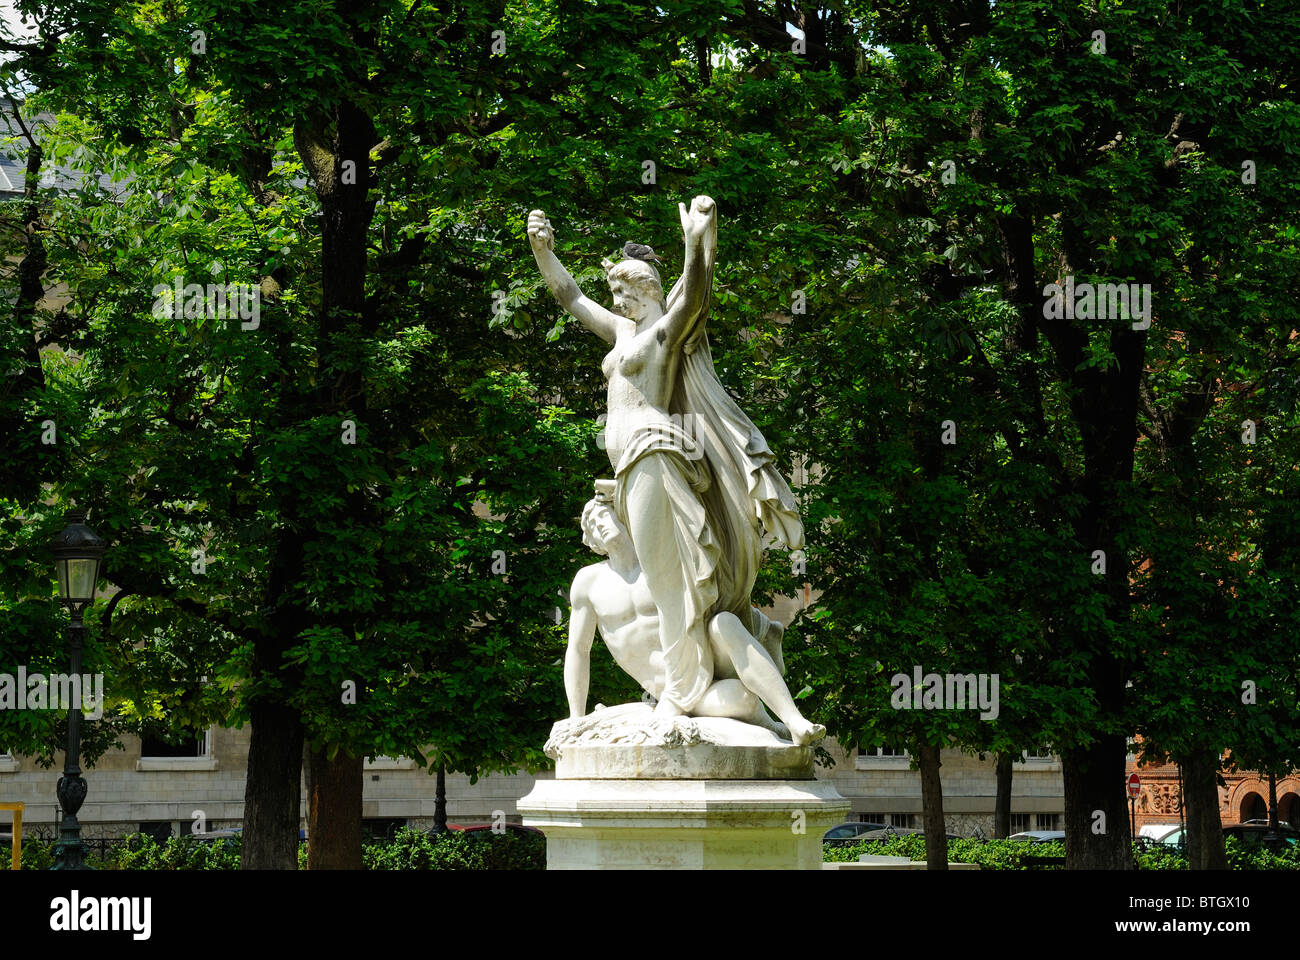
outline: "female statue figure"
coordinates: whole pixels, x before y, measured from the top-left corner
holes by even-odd
[[[604,262],[613,299],[612,312],[586,298],[553,253],[553,229],[541,210],[530,213],[527,232],[539,268],[559,305],[613,347],[602,364],[608,382],[605,444],[614,472],[614,510],[628,531],[658,613],[666,684],[654,712],[660,716],[689,715],[714,681],[712,630],[757,632],[750,597],[761,557],[763,529],[791,550],[803,547],[803,530],[792,493],[774,465],[764,438],[724,390],[714,371],[706,330],[716,245],[716,206],[711,198],[700,196],[678,207],[686,245],[683,274],[666,299],[656,269],[644,259]],[[752,665],[760,689],[753,690],[786,722],[795,743],[808,743],[825,732],[799,715],[771,658]]]

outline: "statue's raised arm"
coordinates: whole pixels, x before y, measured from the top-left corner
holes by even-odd
[[[586,297],[568,272],[561,264],[553,251],[554,233],[552,225],[541,210],[533,210],[529,216],[527,232],[531,247],[539,268],[552,294],[560,305],[587,328],[608,343],[615,343],[618,318],[608,310]]]
[[[683,231],[685,252],[683,273],[666,299],[666,312],[655,325],[663,331],[668,344],[675,346],[696,341],[704,333],[712,286],[712,277],[717,245],[717,209],[712,197],[698,196],[693,199],[689,209],[679,202],[679,213]]]

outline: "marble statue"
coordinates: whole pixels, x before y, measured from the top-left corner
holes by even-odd
[[[575,620],[591,620],[624,651],[625,667],[656,699],[654,718],[741,715],[760,726],[758,698],[782,720],[793,743],[806,746],[825,735],[824,728],[805,719],[796,708],[769,647],[755,639],[771,632],[750,600],[766,533],[788,549],[801,549],[804,535],[795,500],[763,437],[726,392],[716,376],[706,333],[717,240],[717,212],[713,199],[701,196],[678,208],[685,241],[684,272],[666,298],[654,263],[635,255],[604,263],[613,301],[609,310],[586,298],[553,253],[554,231],[542,210],[531,212],[526,231],[541,273],[561,307],[612,346],[602,365],[608,384],[605,441],[615,479],[604,490],[609,509],[594,508],[605,528],[600,541],[619,556],[575,584]],[[579,658],[569,690],[571,709],[586,710]],[[657,650],[647,650],[644,639],[657,631]],[[631,625],[636,639],[624,644],[619,637]],[[629,542],[619,546],[620,531]]]

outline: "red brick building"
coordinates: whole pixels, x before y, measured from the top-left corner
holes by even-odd
[[[1126,766],[1126,774],[1136,771],[1141,779],[1141,790],[1136,807],[1136,823],[1138,829],[1147,824],[1179,825],[1181,813],[1181,797],[1178,767],[1174,764],[1139,765],[1131,759]],[[1267,778],[1249,771],[1221,774],[1226,785],[1219,788],[1220,804],[1220,823],[1225,826],[1257,819],[1267,819],[1269,787]],[[1300,827],[1300,776],[1292,775],[1276,782],[1279,821]]]

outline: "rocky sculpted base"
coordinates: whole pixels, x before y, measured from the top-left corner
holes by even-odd
[[[677,780],[813,780],[813,747],[794,744],[761,727],[731,719],[707,717],[657,718],[647,704],[633,703],[610,707],[600,707],[586,716],[555,723],[545,747],[546,754],[556,761],[556,780],[632,780],[636,779]]]

